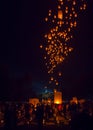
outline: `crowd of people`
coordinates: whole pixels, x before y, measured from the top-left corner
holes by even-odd
[[[68,125],[71,130],[93,130],[93,102],[86,102],[79,104],[81,103],[77,103],[77,104],[73,102],[73,103],[68,102],[61,104],[50,104],[38,103],[38,104],[34,106],[33,104],[27,103],[7,103],[5,102],[0,104],[0,123],[4,125],[2,126],[7,130],[10,128],[11,129],[16,129],[17,126],[21,123],[24,125],[28,124],[29,125],[30,125],[32,121],[36,122],[39,128],[39,129],[43,129],[42,128],[44,124],[45,126],[46,122],[49,122],[51,118],[52,118],[55,124],[60,124],[66,120],[68,121]],[[63,120],[59,119],[62,117],[64,117]]]

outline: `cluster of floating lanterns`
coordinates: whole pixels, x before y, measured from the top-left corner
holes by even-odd
[[[84,0],[57,0],[56,10],[49,9],[48,13],[48,17],[45,18],[45,22],[47,22],[48,23],[49,31],[44,35],[46,43],[46,45],[40,45],[40,48],[44,49],[46,53],[44,56],[45,64],[47,68],[47,71],[50,76],[50,80],[49,83],[55,82],[56,86],[57,85],[59,84],[57,80],[56,78],[55,80],[55,72],[59,65],[64,62],[65,59],[73,49],[71,46],[71,40],[73,37],[73,29],[76,28],[77,24],[77,19],[79,15],[80,11],[85,10],[86,8],[86,1]],[[62,76],[62,73],[59,71],[57,74],[58,77]]]

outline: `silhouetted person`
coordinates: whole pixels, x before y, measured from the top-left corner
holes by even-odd
[[[25,104],[25,113],[26,123],[29,123],[30,119],[30,111],[29,113],[30,109],[30,105],[29,104]]]
[[[46,120],[47,122],[49,120],[50,112],[50,106],[47,104],[45,108]]]
[[[93,130],[91,128],[90,121],[91,123],[91,118],[87,112],[88,111],[84,110],[83,111],[79,113],[72,118],[71,125],[71,130]]]
[[[5,130],[11,129],[11,113],[9,104],[6,104],[5,107],[4,117],[5,125]]]
[[[11,126],[12,130],[15,130],[17,126],[17,120],[16,107],[14,103],[11,107]]]
[[[37,107],[36,114],[36,118],[38,125],[39,130],[43,128],[43,119],[44,113],[44,109],[43,105],[38,105]]]
[[[5,110],[4,116],[5,126],[5,130],[15,130],[16,128],[17,123],[16,112],[15,106],[11,106],[8,104],[7,103]]]

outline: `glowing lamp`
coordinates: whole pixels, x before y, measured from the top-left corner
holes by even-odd
[[[41,46],[40,44],[40,48],[43,48],[42,44]]]
[[[73,99],[72,99],[74,103],[76,103],[77,105],[78,101],[77,97],[73,97]]]
[[[51,81],[53,81],[53,77],[51,77]]]
[[[62,20],[63,18],[63,14],[62,10],[58,10],[58,18]]]
[[[48,21],[48,18],[45,18],[45,21]]]
[[[30,98],[29,101],[29,103],[34,105],[35,106],[39,103],[39,99],[37,98]]]
[[[60,77],[62,75],[60,71],[58,74]]]
[[[69,102],[77,104],[78,102],[78,101],[77,97],[73,97],[71,101]]]
[[[58,82],[56,82],[56,85],[58,85]]]
[[[51,34],[48,34],[48,39],[51,40],[52,38]]]
[[[54,91],[54,103],[57,104],[62,104],[62,92],[60,92],[56,91],[55,93]]]

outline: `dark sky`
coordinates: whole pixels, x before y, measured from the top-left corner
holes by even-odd
[[[42,90],[42,89],[46,84],[48,76],[46,72],[46,69],[44,63],[43,56],[42,58],[43,53],[40,49],[39,47],[42,42],[44,42],[43,40],[43,36],[46,32],[46,28],[45,24],[44,19],[48,12],[49,7],[52,7],[56,4],[48,0],[38,0],[34,1],[30,0],[8,0],[10,1],[5,0],[5,1],[1,0],[0,3],[0,10],[1,14],[0,21],[1,21],[0,28],[1,33],[0,44],[0,100],[23,100],[36,95],[35,93]],[[70,98],[73,96],[91,98],[93,94],[93,38],[92,34],[93,28],[93,2],[92,0],[88,0],[87,5],[87,10],[82,13],[81,13],[79,18],[78,19],[78,26],[76,30],[75,31],[73,42],[74,42],[74,49],[73,51],[63,64],[61,69],[63,74],[62,81],[62,85],[60,89],[63,93],[63,98]]]

